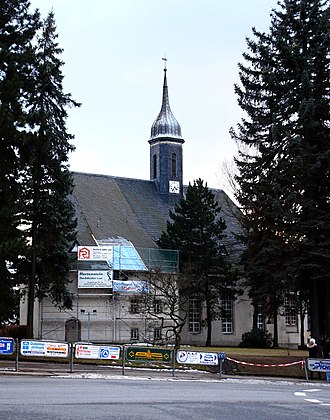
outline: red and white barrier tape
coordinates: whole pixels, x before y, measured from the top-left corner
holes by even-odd
[[[240,364],[244,365],[262,367],[285,367],[300,364],[301,364],[303,368],[305,361],[303,360],[298,361],[290,363],[280,364],[257,364],[240,361],[233,359],[229,357],[226,357],[227,360]]]

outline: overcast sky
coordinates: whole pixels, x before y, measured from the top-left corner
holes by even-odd
[[[230,159],[237,149],[229,134],[229,128],[237,124],[241,117],[233,86],[238,80],[237,64],[246,50],[245,38],[251,36],[251,27],[268,32],[271,8],[277,7],[277,0],[61,0],[31,0],[31,8],[39,8],[44,18],[52,8],[55,14],[60,46],[64,51],[61,57],[65,64],[63,68],[65,92],[70,94],[83,105],[69,112],[68,131],[75,136],[76,151],[70,156],[71,170],[142,179],[149,179],[149,147],[150,129],[160,110],[162,94],[164,53],[167,58],[169,97],[172,111],[181,126],[184,142],[184,184],[200,178],[207,182],[209,187],[222,188],[221,166],[224,159]]]

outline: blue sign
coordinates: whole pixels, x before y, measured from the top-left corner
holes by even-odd
[[[14,353],[14,340],[11,338],[6,338],[0,337],[0,355],[10,355]]]
[[[307,366],[308,370],[312,371],[323,372],[330,372],[330,359],[308,359],[307,362]]]
[[[219,352],[218,355],[219,359],[225,359],[226,357],[226,353],[222,352]]]
[[[100,351],[100,359],[108,359],[110,354],[109,349],[107,348],[102,348],[101,346]]]

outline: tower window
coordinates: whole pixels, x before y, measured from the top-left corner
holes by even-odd
[[[157,177],[157,155],[153,155],[153,179],[156,179]]]
[[[172,153],[171,162],[171,174],[172,178],[176,178],[177,176],[177,155],[174,153]]]

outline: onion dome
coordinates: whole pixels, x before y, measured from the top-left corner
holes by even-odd
[[[158,116],[152,125],[151,130],[151,136],[149,141],[157,140],[159,138],[171,138],[183,141],[181,134],[181,128],[179,124],[175,118],[170,108],[169,101],[168,92],[167,79],[166,74],[167,70],[165,67],[164,72],[164,78],[163,91],[162,106],[160,112]]]

